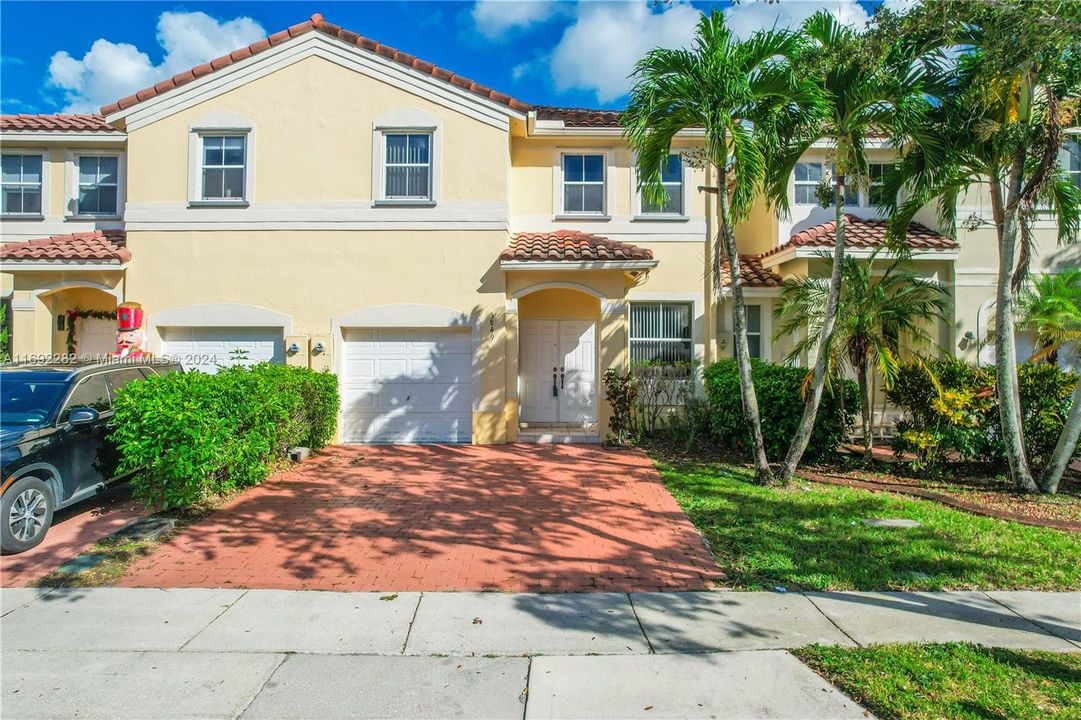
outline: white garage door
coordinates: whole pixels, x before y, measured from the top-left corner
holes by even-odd
[[[473,396],[471,350],[471,333],[467,330],[401,329],[344,330],[344,366],[341,373],[342,433],[344,442],[377,443],[470,442]]]
[[[161,354],[179,359],[186,370],[198,370],[208,373],[216,373],[219,367],[237,364],[249,365],[266,361],[284,363],[284,343],[282,330],[274,328],[220,327],[162,328],[163,344]]]

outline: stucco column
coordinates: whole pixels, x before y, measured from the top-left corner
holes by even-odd
[[[11,306],[11,331],[12,337],[11,350],[13,358],[34,354],[49,354],[53,352],[52,339],[53,318],[52,313],[52,304],[50,296],[33,296],[30,291],[16,291],[13,294]]]
[[[597,383],[598,431],[602,440],[607,436],[612,409],[604,397],[603,373],[609,368],[625,372],[629,369],[629,335],[628,302],[623,299],[605,299],[601,301],[601,309],[598,348],[598,372]]]
[[[504,355],[505,361],[504,416],[506,442],[514,442],[518,441],[519,421],[519,406],[518,385],[519,363],[519,328],[518,305],[517,299],[509,298],[505,300],[504,327]]]

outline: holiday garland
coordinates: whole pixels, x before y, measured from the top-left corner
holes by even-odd
[[[89,318],[94,319],[107,319],[116,320],[116,310],[86,310],[72,309],[67,311],[67,335],[66,342],[68,355],[74,355],[77,351],[76,328],[76,320]]]

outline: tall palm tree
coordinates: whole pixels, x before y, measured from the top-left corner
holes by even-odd
[[[938,284],[917,275],[904,267],[905,253],[898,253],[881,274],[876,276],[876,261],[881,250],[876,250],[866,262],[847,256],[842,265],[842,288],[838,302],[837,320],[827,362],[829,375],[837,376],[846,365],[855,373],[861,397],[861,414],[865,459],[870,460],[873,446],[871,374],[873,368],[879,372],[887,389],[893,386],[898,374],[901,337],[911,344],[930,343],[931,339],[926,329],[928,319],[943,319],[946,307],[945,292]],[[778,336],[799,331],[802,338],[792,349],[787,358],[795,359],[812,350],[824,322],[830,287],[824,278],[807,277],[787,280],[781,291],[782,303],[776,314],[779,321]]]
[[[1035,281],[1032,288],[1022,296],[1019,325],[1033,331],[1042,347],[1040,354],[1052,357],[1062,348],[1072,348],[1076,357],[1081,356],[1081,270],[1069,269],[1058,275],[1045,275]],[[1064,470],[1081,436],[1081,381],[1073,391],[1071,408],[1067,416],[1062,432],[1050,459],[1041,476],[1039,484],[1045,492],[1055,493]]]
[[[757,32],[745,42],[735,38],[719,10],[700,18],[692,49],[654,49],[638,62],[634,71],[630,102],[622,117],[626,135],[637,156],[639,187],[646,202],[662,202],[667,198],[661,182],[661,167],[667,162],[676,133],[693,127],[705,130],[704,161],[717,177],[717,224],[721,242],[715,242],[710,259],[715,302],[720,296],[722,266],[727,265],[734,309],[735,348],[740,380],[743,409],[752,429],[757,483],[771,484],[772,475],[765,452],[758,406],[751,373],[743,289],[734,225],[744,219],[761,188],[766,174],[762,142],[778,143],[780,134],[812,117],[818,110],[819,95],[813,84],[798,79],[787,59],[800,49],[801,37],[786,31]]]
[[[835,170],[832,177],[832,203],[835,208],[836,237],[832,255],[832,268],[820,326],[813,343],[815,361],[801,421],[779,474],[781,483],[789,482],[808,445],[825,384],[841,289],[845,243],[845,187],[869,185],[865,147],[868,136],[891,136],[897,148],[907,143],[906,128],[915,125],[929,104],[923,92],[923,67],[912,60],[915,48],[899,44],[884,46],[885,50],[872,51],[858,32],[840,23],[834,16],[822,10],[804,22],[803,33],[813,42],[807,52],[797,60],[803,72],[820,86],[826,108],[821,122],[803,133],[789,136],[768,155],[770,199],[781,215],[789,214],[788,183],[796,163],[814,143],[824,139],[831,144]]]
[[[1046,473],[1038,486],[1025,453],[1017,375],[1014,299],[1027,274],[1032,244],[1031,222],[1038,213],[1057,215],[1060,243],[1075,241],[1081,221],[1081,193],[1057,165],[1063,127],[1077,122],[1076,99],[1081,92],[1081,72],[1074,29],[1081,26],[1081,5],[1070,1],[1034,3],[1005,1],[996,3],[927,4],[910,13],[909,22],[939,29],[941,45],[966,47],[937,93],[939,98],[920,132],[940,139],[938,143],[912,148],[884,189],[894,235],[902,234],[919,208],[937,200],[941,225],[956,229],[958,199],[975,189],[989,194],[991,221],[975,216],[965,221],[973,229],[987,223],[994,228],[999,262],[996,292],[995,366],[1000,422],[1011,477],[1019,488],[1031,493],[1058,483]],[[898,203],[893,191],[904,188],[906,199]]]

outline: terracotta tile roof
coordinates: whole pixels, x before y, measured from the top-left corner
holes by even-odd
[[[0,130],[9,131],[51,131],[121,133],[121,131],[105,122],[104,117],[100,114],[15,114],[11,115],[0,115]]]
[[[562,120],[566,127],[620,127],[620,110],[608,110],[546,106],[536,106],[537,120]]]
[[[273,34],[256,42],[174,76],[101,108],[101,112],[106,115],[122,110],[269,49],[313,30],[327,34],[401,64],[518,111],[525,112],[531,109],[529,105],[504,94],[396,49],[389,47],[328,22],[318,12],[308,20]]]
[[[783,283],[781,277],[772,271],[763,267],[757,256],[741,256],[739,265],[742,284],[746,287],[781,287]],[[722,287],[730,287],[729,264],[726,260],[722,265],[721,280]]]
[[[527,261],[542,262],[565,261],[571,262],[586,261],[606,262],[648,261],[653,259],[652,251],[629,244],[611,240],[605,237],[573,230],[559,230],[552,232],[528,233],[520,233],[513,235],[509,246],[500,256],[500,261]]]
[[[13,243],[0,243],[0,261],[83,260],[114,261],[118,263],[125,263],[131,259],[131,254],[126,245],[125,233],[121,230],[97,230],[90,232],[83,232]]]
[[[845,236],[845,245],[850,248],[871,249],[879,247],[885,244],[887,224],[885,220],[868,220],[846,213]],[[807,229],[795,234],[785,243],[758,257],[762,258],[776,254],[791,247],[832,247],[836,239],[836,223],[831,221]],[[920,224],[913,223],[908,227],[907,244],[912,250],[952,250],[960,247],[955,241]]]

